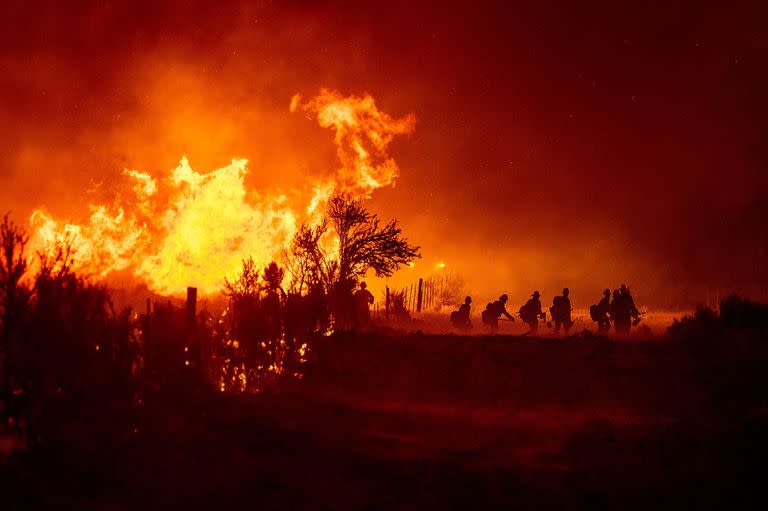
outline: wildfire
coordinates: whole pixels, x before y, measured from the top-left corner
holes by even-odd
[[[411,114],[399,119],[394,119],[377,109],[373,98],[368,95],[361,97],[354,96],[344,97],[337,92],[324,89],[317,97],[302,105],[300,95],[296,95],[291,99],[290,111],[302,110],[315,116],[320,126],[334,129],[338,157],[342,165],[331,188],[339,188],[354,195],[368,197],[375,189],[393,184],[400,172],[395,161],[387,155],[387,149],[395,135],[412,133],[415,125],[415,116]],[[318,193],[328,196],[328,186],[320,186]]]
[[[123,170],[127,189],[116,191],[112,204],[90,204],[90,219],[84,224],[67,223],[56,219],[43,208],[35,210],[30,219],[34,250],[45,251],[59,242],[71,239],[76,249],[75,270],[102,279],[113,271],[129,270],[146,281],[153,290],[166,294],[181,294],[190,284],[198,287],[202,293],[214,293],[220,289],[224,278],[237,272],[244,257],[250,256],[262,264],[274,258],[291,238],[301,221],[316,219],[328,198],[338,189],[359,197],[369,197],[377,188],[393,185],[400,172],[396,163],[386,152],[394,136],[410,133],[416,124],[413,114],[396,120],[378,109],[370,95],[345,97],[334,91],[322,89],[319,95],[305,103],[298,94],[291,99],[290,112],[301,111],[314,118],[320,126],[334,130],[338,156],[341,166],[331,179],[310,180],[311,196],[304,208],[292,208],[285,195],[267,192],[255,194],[246,189],[247,160],[234,158],[229,165],[207,173],[196,173],[185,156],[169,175],[157,177],[137,170]]]

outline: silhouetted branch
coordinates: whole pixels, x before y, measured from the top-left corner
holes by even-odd
[[[9,219],[10,215],[6,214],[0,227],[0,300],[4,303],[14,296],[23,277],[28,269],[28,261],[24,253],[29,237],[22,229]]]
[[[225,278],[224,288],[221,293],[232,301],[236,301],[248,298],[257,298],[260,290],[258,282],[259,274],[252,256],[242,261],[242,269],[240,274],[232,282]]]
[[[39,275],[45,278],[60,278],[70,273],[73,265],[76,252],[75,242],[76,240],[73,234],[66,232],[63,236],[57,239],[49,246],[42,250],[37,252],[40,266]]]
[[[330,292],[335,283],[359,278],[372,268],[378,277],[389,277],[401,266],[410,262],[419,257],[419,247],[410,245],[398,226],[395,219],[382,226],[377,216],[365,210],[360,201],[343,194],[332,196],[328,203],[325,216],[320,225],[313,227],[303,225],[295,235],[291,245],[289,271],[292,271],[293,283],[301,289],[305,284],[321,283],[326,292]],[[323,246],[322,240],[328,233],[330,226],[338,237],[338,254],[329,254]]]
[[[419,257],[419,246],[411,246],[394,219],[382,227],[377,216],[365,210],[359,200],[353,199],[347,195],[336,195],[330,199],[327,214],[330,221],[339,237],[339,279],[356,278],[365,274],[368,269],[373,269],[377,277],[389,277],[401,266],[409,263]]]

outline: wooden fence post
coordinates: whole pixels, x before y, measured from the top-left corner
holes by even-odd
[[[385,320],[389,322],[390,316],[390,291],[388,286],[386,286],[386,290],[385,309]]]
[[[417,313],[421,313],[422,309],[423,291],[423,280],[421,277],[419,280],[418,287],[417,308]]]
[[[196,309],[197,289],[193,287],[188,287],[187,290],[186,315],[186,323],[187,331],[191,332],[194,330],[196,314]]]
[[[404,308],[410,312],[409,305],[409,287],[407,284],[404,289]]]

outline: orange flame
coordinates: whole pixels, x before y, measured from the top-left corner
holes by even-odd
[[[317,97],[302,105],[300,95],[295,95],[292,99],[290,106],[291,111],[302,110],[315,116],[320,126],[334,129],[338,157],[342,165],[337,174],[334,187],[357,196],[368,197],[376,189],[393,184],[400,173],[396,161],[387,155],[387,149],[395,135],[412,133],[415,125],[415,116],[410,114],[400,119],[394,119],[387,114],[378,110],[371,95],[344,97],[336,91],[323,89]],[[328,187],[321,187],[322,191],[327,191]]]
[[[144,172],[129,169],[122,172],[131,185],[130,189],[116,195],[112,205],[90,204],[90,220],[82,225],[58,221],[42,208],[34,211],[30,219],[33,235],[33,249],[44,250],[67,238],[74,239],[76,251],[75,270],[102,279],[112,272],[128,269],[141,278],[157,293],[180,294],[190,285],[198,287],[202,293],[216,293],[221,287],[225,276],[231,276],[239,270],[242,258],[250,256],[262,264],[271,260],[288,244],[302,218],[311,221],[318,218],[324,204],[337,189],[359,197],[369,197],[375,189],[394,184],[400,170],[386,151],[395,135],[411,133],[415,123],[413,114],[396,120],[378,109],[370,95],[345,97],[335,91],[322,90],[319,95],[304,104],[298,94],[291,100],[290,111],[301,110],[315,117],[320,126],[334,129],[340,167],[333,178],[314,181],[313,194],[306,207],[299,210],[292,209],[284,195],[267,193],[246,199],[245,177],[248,171],[246,159],[235,159],[228,166],[203,174],[194,171],[185,156],[169,176],[158,178]]]

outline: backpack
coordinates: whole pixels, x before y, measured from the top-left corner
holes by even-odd
[[[482,311],[481,315],[481,319],[484,324],[488,324],[492,323],[492,319],[491,318],[492,314],[490,309],[491,309],[493,305],[492,303],[488,303],[485,309],[485,310]]]
[[[557,319],[561,317],[563,306],[563,296],[556,296],[553,300],[553,305],[549,308],[550,314],[553,319]]]
[[[533,319],[532,317],[531,310],[531,305],[530,301],[529,301],[519,309],[519,314],[521,318],[522,319],[527,322]]]
[[[592,321],[597,322],[602,321],[603,317],[602,319],[600,312],[599,314],[599,308],[597,304],[594,304],[589,307],[590,318],[591,316]]]

